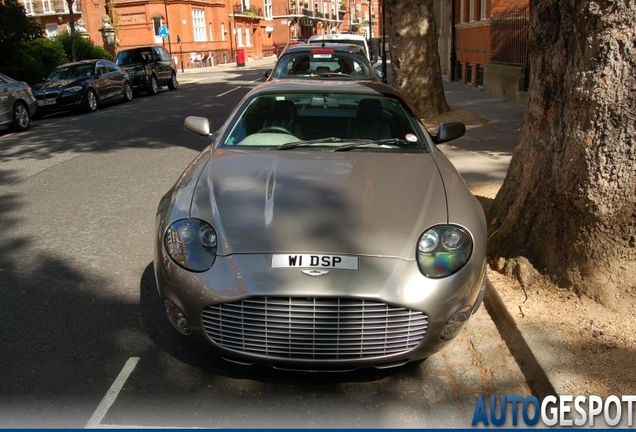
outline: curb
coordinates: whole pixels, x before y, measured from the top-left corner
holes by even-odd
[[[512,354],[529,383],[539,397],[543,398],[546,396],[559,394],[556,389],[554,384],[551,380],[550,375],[546,372],[546,368],[542,359],[537,358],[538,347],[531,347],[530,338],[524,337],[524,330],[519,325],[506,306],[493,284],[488,279],[484,303],[490,315]]]

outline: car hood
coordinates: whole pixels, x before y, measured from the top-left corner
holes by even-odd
[[[432,225],[448,223],[447,206],[443,182],[433,157],[429,153],[411,154],[360,152],[286,151],[229,151],[217,149],[212,155],[195,188],[190,215],[210,222],[218,233],[218,255],[239,253],[314,252],[396,257],[414,260],[417,240],[423,231]]]
[[[86,77],[81,79],[70,79],[51,81],[47,81],[39,83],[33,86],[33,90],[35,91],[53,89],[57,89],[69,86],[70,85],[78,83],[86,80]]]

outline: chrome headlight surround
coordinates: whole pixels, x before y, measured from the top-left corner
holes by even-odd
[[[64,95],[75,94],[83,90],[83,87],[79,86],[73,86],[63,90],[62,94]]]
[[[430,228],[421,235],[417,245],[417,259],[420,271],[426,276],[430,278],[440,278],[448,276],[456,272],[464,266],[470,257],[472,252],[473,244],[472,238],[466,230],[460,227],[452,225],[441,225]]]
[[[184,269],[196,272],[202,272],[208,270],[215,263],[217,248],[217,236],[215,231],[212,226],[203,220],[195,219],[180,219],[170,224],[164,236],[164,246],[167,253],[174,262]]]

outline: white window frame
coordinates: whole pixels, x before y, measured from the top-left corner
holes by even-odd
[[[485,20],[487,19],[486,15],[487,11],[487,0],[481,0],[480,9],[480,20]]]
[[[226,34],[225,23],[221,23],[221,41],[225,41],[226,39]]]
[[[192,26],[194,38],[194,42],[207,42],[207,33],[205,15],[205,9],[193,8],[191,10],[192,22]]]
[[[251,26],[247,26],[245,29],[245,36],[246,46],[252,46],[251,41],[250,32],[251,34]]]
[[[42,7],[43,13],[53,13],[54,11],[53,7],[51,3],[51,0],[42,0]]]
[[[471,22],[475,21],[475,0],[469,0],[469,22]]]
[[[264,16],[265,20],[273,20],[272,4],[272,0],[264,0]]]
[[[157,33],[159,33],[159,29],[163,24],[163,19],[160,15],[156,15],[152,17],[154,34],[154,40],[156,44],[159,44],[163,42],[163,38]]]
[[[464,23],[465,21],[465,1],[467,0],[460,0],[460,6],[459,23]]]
[[[235,28],[235,29],[237,36],[237,46],[239,47],[243,47],[243,30],[242,26],[237,27],[239,28]]]

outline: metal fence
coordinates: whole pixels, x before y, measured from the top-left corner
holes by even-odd
[[[518,66],[526,66],[528,57],[527,38],[529,19],[529,8],[526,4],[525,6],[517,6],[501,11],[493,13],[491,20],[491,28],[492,36],[491,40],[492,56],[491,60],[498,63],[508,64]]]

